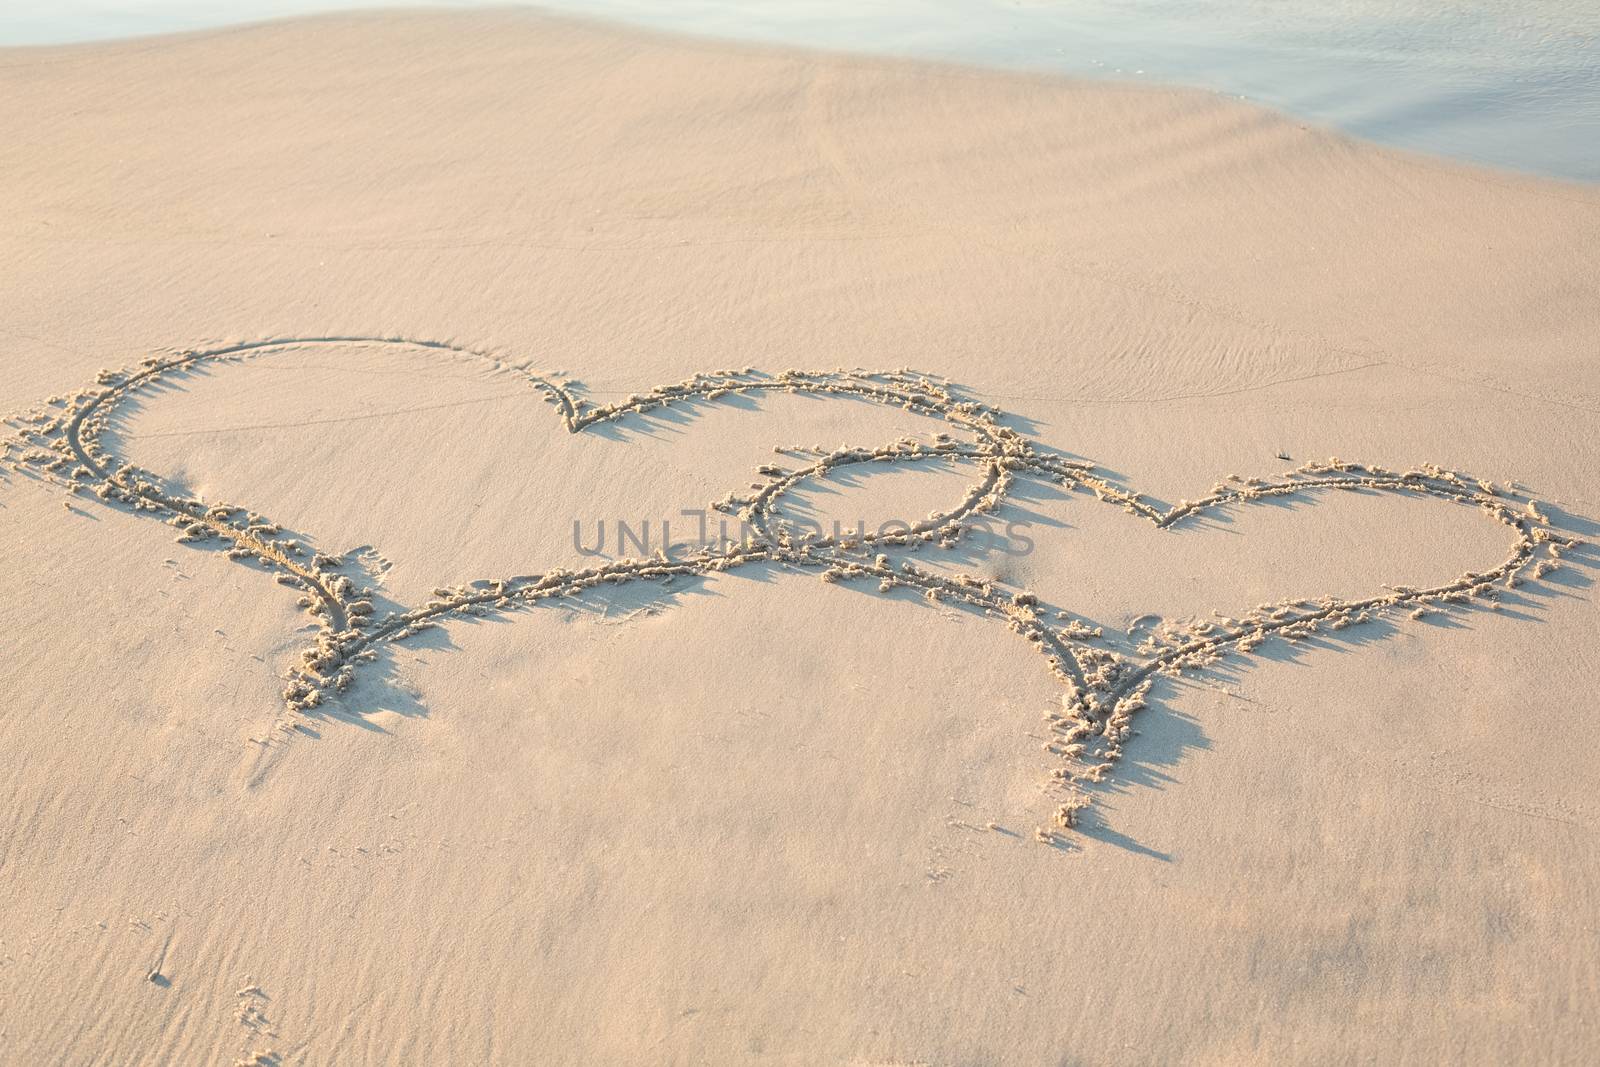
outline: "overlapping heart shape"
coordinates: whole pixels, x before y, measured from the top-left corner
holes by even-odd
[[[570,433],[639,416],[656,408],[713,403],[726,396],[792,392],[896,406],[944,425],[927,440],[909,436],[875,447],[787,450],[787,463],[762,466],[753,488],[712,505],[744,520],[746,537],[646,559],[625,559],[440,589],[428,603],[377,617],[370,593],[341,571],[345,560],[316,552],[245,507],[183,496],[114,454],[100,439],[119,404],[177,375],[304,346],[360,344],[491,360],[490,355],[442,342],[378,337],[295,337],[255,341],[154,356],[125,371],[101,371],[94,385],[18,417],[3,452],[10,466],[179,528],[181,541],[221,545],[235,558],[252,558],[300,593],[302,606],[320,620],[315,642],[289,670],[284,695],[286,728],[350,686],[384,646],[451,617],[581,597],[599,585],[673,581],[757,564],[818,572],[823,580],[891,592],[903,589],[995,619],[1039,649],[1064,691],[1059,712],[1049,716],[1065,796],[1056,821],[1068,828],[1089,800],[1087,787],[1111,774],[1156,676],[1205,666],[1232,652],[1247,653],[1270,638],[1304,639],[1325,628],[1337,630],[1402,609],[1416,613],[1444,604],[1495,603],[1500,588],[1546,575],[1578,540],[1553,528],[1536,503],[1514,490],[1431,465],[1401,472],[1336,459],[1306,464],[1279,477],[1221,481],[1200,498],[1164,509],[1111,481],[1093,464],[1064,457],[1013,428],[1006,414],[937,379],[912,372],[726,370],[700,374],[605,406],[592,406],[573,387],[551,378],[525,375]],[[1162,626],[1134,652],[1107,647],[1084,622],[1027,592],[1002,590],[989,581],[916,565],[907,552],[925,543],[953,546],[980,516],[1002,509],[1017,478],[1042,478],[1085,493],[1165,529],[1219,509],[1299,494],[1360,490],[1421,496],[1478,509],[1512,532],[1509,554],[1492,566],[1425,589],[1395,585],[1359,600],[1294,600],[1262,605],[1244,616]],[[889,532],[800,535],[778,516],[779,503],[799,486],[847,466],[964,463],[983,472],[960,500],[910,527]]]

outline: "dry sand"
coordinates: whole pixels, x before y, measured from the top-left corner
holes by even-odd
[[[1600,1041],[1595,555],[1600,503],[1600,192],[1383,151],[1212,95],[698,43],[527,15],[343,16],[115,45],[0,52],[0,366],[9,435],[1,481],[0,1061],[10,1064],[692,1063],[1023,1064],[1586,1061]],[[723,498],[758,530],[753,548],[606,565],[574,548],[617,520],[658,522]],[[784,520],[917,522],[915,544],[784,543]],[[975,508],[1031,540],[1033,552],[978,552]]]

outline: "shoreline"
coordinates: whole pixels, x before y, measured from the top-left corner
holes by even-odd
[[[730,31],[722,33],[663,27],[617,15],[593,15],[544,6],[490,5],[456,8],[441,6],[380,6],[294,13],[218,24],[88,40],[0,46],[0,70],[8,54],[21,57],[54,52],[56,61],[69,61],[75,51],[101,48],[142,50],[307,22],[431,18],[454,20],[481,18],[540,21],[584,27],[594,32],[653,39],[682,48],[702,47],[710,51],[745,50],[796,59],[941,70],[952,76],[1007,77],[1058,84],[1079,84],[1092,89],[1191,93],[1260,109],[1291,122],[1364,145],[1446,165],[1478,170],[1509,180],[1531,179],[1588,191],[1600,190],[1600,171],[1591,178],[1508,164],[1406,143],[1408,138],[1379,139],[1332,119],[1302,113],[1287,105],[1189,81],[1093,73],[1085,69],[1050,70],[1035,65],[890,51],[868,47],[840,49],[801,42],[789,42]]]

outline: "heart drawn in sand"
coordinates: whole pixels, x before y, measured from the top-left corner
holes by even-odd
[[[1430,465],[1402,472],[1337,460],[1309,463],[1276,478],[1229,478],[1198,499],[1163,508],[1109,480],[1094,464],[1061,456],[1009,426],[1007,415],[939,380],[909,371],[785,371],[773,376],[750,369],[707,372],[604,406],[593,406],[556,379],[525,375],[569,434],[669,406],[715,403],[724,396],[790,392],[892,405],[943,424],[929,441],[907,436],[880,446],[788,451],[786,463],[761,466],[755,487],[711,505],[744,521],[744,538],[644,559],[625,559],[440,589],[428,603],[378,616],[369,594],[341,571],[344,559],[316,553],[246,507],[180,496],[109,450],[100,439],[119,404],[169,378],[304,346],[358,344],[491,360],[489,355],[441,342],[369,337],[313,337],[264,340],[151,357],[127,371],[102,371],[95,385],[12,420],[19,431],[5,442],[4,457],[12,467],[180,529],[179,541],[220,545],[234,558],[255,560],[300,594],[301,605],[319,620],[315,642],[287,672],[285,728],[347,690],[384,646],[453,617],[577,599],[599,585],[676,580],[758,564],[819,573],[824,581],[888,593],[901,590],[998,620],[1037,649],[1063,691],[1060,712],[1049,716],[1064,801],[1055,813],[1059,828],[1070,827],[1090,800],[1089,788],[1112,773],[1157,676],[1206,666],[1229,653],[1247,653],[1271,638],[1305,639],[1324,629],[1338,630],[1401,610],[1419,614],[1446,604],[1495,603],[1502,587],[1545,576],[1578,540],[1553,528],[1538,506],[1510,489]],[[1159,528],[1170,529],[1217,510],[1274,498],[1351,490],[1415,495],[1480,510],[1511,533],[1509,554],[1491,566],[1426,589],[1395,585],[1361,599],[1288,600],[1263,605],[1244,615],[1162,626],[1132,652],[1107,648],[1098,631],[1028,591],[1007,591],[982,578],[933,572],[907,558],[908,550],[926,543],[952,547],[985,515],[1003,508],[1016,478],[1041,478],[1093,496]],[[982,475],[958,501],[911,526],[886,532],[798,533],[777,514],[781,500],[803,483],[851,465],[943,464],[975,465]]]

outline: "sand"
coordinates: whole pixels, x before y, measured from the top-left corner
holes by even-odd
[[[0,52],[0,344],[6,443],[0,477],[0,751],[0,1063],[989,1063],[1584,1062],[1600,1041],[1594,575],[1600,514],[1600,192],[1384,150],[1209,94],[736,46],[509,12],[341,16],[126,43]],[[746,538],[696,546],[700,516]]]

